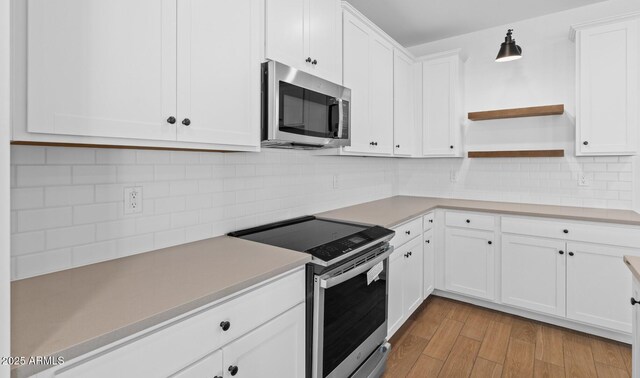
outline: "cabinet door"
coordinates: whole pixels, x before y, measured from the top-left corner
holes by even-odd
[[[343,148],[348,152],[370,152],[372,137],[369,123],[370,115],[369,111],[370,77],[369,57],[370,53],[369,32],[367,26],[346,11],[343,15],[343,75],[344,86],[351,89],[351,125],[350,129],[351,137],[351,146]]]
[[[223,361],[222,350],[219,350],[214,353],[206,357],[183,370],[171,376],[171,378],[200,378],[204,377],[223,378]]]
[[[414,152],[415,127],[414,100],[413,63],[411,58],[396,50],[394,52],[394,73],[393,77],[394,81],[393,97],[394,111],[393,109],[394,119],[393,124],[394,136],[393,141],[394,145],[393,150],[393,154],[399,156],[412,156]]]
[[[259,146],[260,84],[260,0],[244,0],[225,2],[210,0],[184,0],[178,2],[178,41],[179,45],[178,66],[178,141],[245,146]],[[186,119],[191,120],[188,125],[183,124]]]
[[[265,7],[266,33],[266,48],[265,55],[267,59],[271,59],[302,70],[307,70],[310,65],[305,59],[310,58],[306,40],[307,32],[306,16],[308,0],[265,0]],[[221,36],[233,36],[224,32]],[[215,2],[219,4],[226,4],[226,2]],[[225,17],[224,12],[221,12],[220,16]],[[221,50],[222,54],[227,51]]]
[[[632,312],[633,320],[632,325],[633,331],[632,340],[632,377],[636,378],[640,376],[640,305],[637,304],[632,306],[633,308]],[[640,281],[634,277],[632,287],[632,295],[635,300],[640,300]]]
[[[176,128],[166,120],[176,114],[176,1],[172,0],[29,0],[28,5],[28,113],[27,128],[28,132],[88,136],[166,140],[176,140]]]
[[[232,376],[230,369],[237,368],[236,378],[249,377],[271,377],[294,378],[303,377],[305,373],[305,304],[301,303],[290,310],[224,347],[223,352],[225,378]]]
[[[373,34],[371,41],[369,64],[370,65],[369,76],[370,90],[369,99],[369,110],[370,116],[368,125],[371,129],[371,137],[374,143],[371,153],[390,155],[393,151],[393,48],[388,42],[374,35]]]
[[[565,279],[566,259],[565,242],[560,240],[503,234],[502,239],[502,299],[504,303],[544,313],[561,316],[565,316]]]
[[[342,70],[341,61],[342,43],[341,32],[342,28],[341,19],[342,14],[340,0],[307,0],[309,4],[308,18],[309,17],[308,27],[309,35],[308,39],[309,47],[309,56],[317,63],[310,65],[312,74],[336,83],[342,83]]]
[[[577,129],[576,151],[578,155],[601,155],[634,154],[637,149],[636,142],[638,123],[639,84],[638,69],[640,62],[638,55],[639,45],[639,20],[622,22],[593,27],[578,31],[577,36]]]
[[[419,236],[407,243],[407,251],[408,257],[406,257],[404,262],[403,287],[403,310],[405,319],[409,317],[422,303],[423,295],[423,240]]]
[[[423,237],[424,241],[423,248],[423,297],[426,298],[432,293],[435,287],[435,253],[434,230],[430,229],[424,233]]]
[[[404,274],[403,272],[405,256],[403,255],[406,253],[405,248],[401,247],[393,252],[389,257],[388,270],[388,293],[387,297],[388,305],[388,311],[387,320],[388,330],[387,337],[389,338],[401,327],[403,320],[403,278]]]
[[[423,107],[423,156],[456,156],[460,150],[457,139],[458,117],[457,101],[458,67],[457,57],[447,57],[423,62],[423,91],[422,95]]]
[[[632,329],[632,308],[629,304],[629,288],[632,283],[631,273],[623,261],[623,255],[638,255],[638,251],[604,245],[568,242],[567,247],[569,254],[567,258],[567,317],[576,320],[612,329],[630,333]]]
[[[489,300],[494,300],[494,263],[493,232],[450,228],[446,229],[445,246],[445,287],[449,290]]]

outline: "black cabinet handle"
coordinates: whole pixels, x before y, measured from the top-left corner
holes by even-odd
[[[632,305],[639,304],[640,302],[640,301],[635,300],[632,296],[630,299],[631,306]]]
[[[427,240],[424,242],[429,243],[430,243],[430,240]]]
[[[400,147],[399,143],[397,146],[396,144],[396,148],[400,148]]]
[[[412,256],[412,252],[410,250],[408,253],[409,256]]]
[[[224,378],[220,376],[215,375],[217,376],[214,376],[214,378]]]
[[[311,63],[313,64],[311,65],[317,65],[318,61],[317,63],[317,60],[314,59]]]
[[[466,221],[466,223],[470,224],[468,223],[472,222],[468,219]]]
[[[405,231],[406,234],[409,235],[411,234],[410,230]]]
[[[405,253],[404,256],[406,258],[410,257],[409,256],[408,253]]]
[[[310,63],[311,63],[312,60],[311,57],[308,57],[305,61],[305,62]]]
[[[229,321],[223,321],[220,323],[220,327],[221,327],[223,331],[228,331],[230,329],[230,325],[231,325]]]
[[[565,252],[561,250],[560,249],[558,253],[561,255],[565,254],[563,253]]]
[[[569,256],[574,256],[574,252],[569,252],[569,254],[568,252]]]
[[[491,245],[492,245],[492,241],[488,241],[488,244]]]
[[[433,219],[429,219],[429,223],[433,223]]]
[[[584,141],[583,144],[584,146],[585,144],[585,146],[589,144],[589,142],[588,141]]]
[[[377,146],[379,144],[376,142],[374,142],[374,146]]]
[[[450,149],[453,149],[455,147],[452,145],[450,145]]]
[[[186,118],[182,121],[182,123],[183,125],[188,126],[192,123],[191,122],[190,119]]]
[[[232,376],[235,376],[238,372],[238,367],[236,366],[229,366],[228,370]]]
[[[171,116],[167,119],[167,123],[171,124],[175,124],[176,122],[176,118],[172,116]]]
[[[564,229],[563,232],[563,233],[568,234],[569,232],[569,230],[568,229]]]
[[[373,146],[374,144],[373,140],[371,143],[370,141],[370,145]]]

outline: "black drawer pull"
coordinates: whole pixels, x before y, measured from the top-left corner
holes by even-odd
[[[564,229],[563,232],[563,233],[568,234],[569,232],[569,230],[568,229]]]
[[[229,366],[228,370],[232,376],[235,376],[238,372],[238,367],[236,366]]]
[[[488,244],[491,245],[492,245],[492,241],[488,241]]]
[[[230,322],[228,321],[223,321],[220,323],[220,327],[221,327],[223,331],[228,331],[230,328]]]
[[[569,256],[574,256],[574,252],[569,252],[569,254],[568,252]]]
[[[430,243],[430,240],[427,240],[424,242],[429,243]]]
[[[564,254],[564,251],[560,250],[559,249],[559,254],[562,255]]]
[[[406,234],[409,235],[411,234],[410,230],[405,231]]]
[[[635,300],[635,298],[631,297],[630,300],[631,305],[639,304],[640,302],[640,301]]]
[[[470,219],[467,219],[466,222],[467,223],[469,224],[471,222]]]

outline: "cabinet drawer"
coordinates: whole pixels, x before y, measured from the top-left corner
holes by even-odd
[[[507,217],[502,217],[502,232],[509,233],[548,237],[562,239],[613,245],[632,247],[637,247],[640,243],[640,229],[627,226],[611,225],[587,223],[581,223],[563,220]]]
[[[493,231],[495,227],[495,217],[491,215],[485,215],[473,213],[453,212],[448,211],[445,215],[445,222],[447,226],[474,229]]]
[[[422,217],[415,219],[394,228],[393,229],[396,233],[390,243],[396,248],[397,248],[422,233]]]
[[[190,365],[235,339],[304,301],[304,269],[294,273],[210,309],[204,310],[183,320],[179,320],[149,334],[143,335],[123,344],[115,346],[93,357],[66,365],[55,372],[56,377],[133,377],[168,376]],[[230,328],[224,332],[220,325],[221,321],[230,321]]]
[[[435,220],[434,221],[435,217],[434,211],[423,216],[423,231],[427,231],[433,228]]]

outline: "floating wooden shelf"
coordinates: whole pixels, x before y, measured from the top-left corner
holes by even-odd
[[[513,118],[543,116],[554,115],[560,115],[564,113],[564,104],[559,104],[557,105],[538,106],[534,107],[518,108],[495,110],[476,112],[472,112],[468,113],[468,119],[474,121],[511,118]]]
[[[564,157],[564,150],[517,150],[515,151],[468,151],[468,158],[491,158],[522,157]]]

